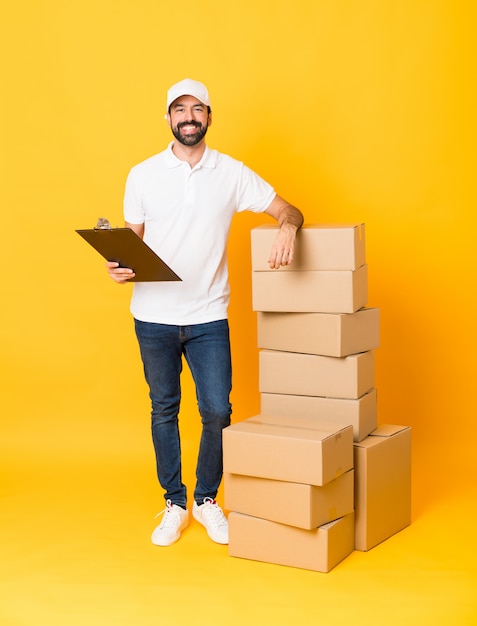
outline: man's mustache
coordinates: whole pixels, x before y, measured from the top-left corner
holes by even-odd
[[[200,128],[202,127],[202,124],[200,122],[192,121],[186,121],[178,124],[177,127],[179,130],[184,126],[192,126]]]

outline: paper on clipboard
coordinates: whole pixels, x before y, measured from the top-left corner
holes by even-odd
[[[95,228],[93,229],[79,229],[75,231],[107,260],[117,262],[122,267],[132,268],[136,275],[129,282],[176,281],[182,280],[131,228]]]

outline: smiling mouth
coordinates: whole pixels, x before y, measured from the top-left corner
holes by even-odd
[[[193,133],[200,129],[201,125],[200,124],[187,122],[188,123],[182,123],[178,125],[178,130],[179,130],[185,134],[188,134]]]
[[[194,126],[185,126],[180,129],[180,132],[187,135],[190,134],[195,134],[197,131],[198,133],[198,128]]]

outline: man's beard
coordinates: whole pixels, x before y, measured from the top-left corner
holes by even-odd
[[[185,122],[179,123],[176,127],[172,127],[172,132],[175,138],[182,144],[186,146],[194,146],[198,144],[205,136],[208,129],[208,125],[204,126],[199,122],[191,122]],[[191,135],[186,135],[180,132],[183,126],[192,126],[198,127],[199,131]]]

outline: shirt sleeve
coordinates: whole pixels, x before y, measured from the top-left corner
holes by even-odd
[[[238,195],[237,212],[241,212],[246,210],[258,213],[264,212],[268,208],[275,197],[276,193],[273,187],[256,173],[245,165],[242,165],[242,171]]]
[[[123,205],[125,221],[132,224],[143,224],[145,221],[145,216],[140,195],[137,190],[135,182],[134,167],[127,177]]]

